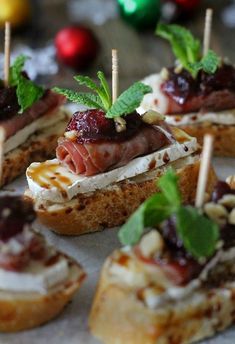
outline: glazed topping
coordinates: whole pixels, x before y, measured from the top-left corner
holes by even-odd
[[[216,91],[229,90],[227,91],[235,92],[235,70],[233,66],[228,64],[224,64],[213,74],[209,74],[204,71],[199,72],[196,78],[193,78],[191,74],[187,70],[183,69],[179,73],[173,68],[168,69],[168,78],[162,83],[161,87],[162,91],[179,104],[182,105],[194,97],[203,97],[209,94]]]
[[[13,196],[2,196],[0,199],[0,241],[6,242],[18,234],[22,232],[25,226],[30,224],[34,221],[36,216],[31,203],[23,201],[21,197]]]
[[[2,87],[0,89],[0,120],[5,120],[12,117],[17,114],[20,108],[18,102],[16,94],[16,88],[14,87],[10,87],[6,88]]]
[[[105,112],[102,110],[94,109],[81,112],[76,112],[73,116],[68,125],[65,132],[76,131],[76,140],[78,143],[95,142],[101,142],[110,141],[114,142],[123,141],[128,139],[136,134],[142,127],[147,126],[147,124],[144,124],[141,120],[141,116],[135,112],[127,116],[126,121],[126,130],[121,132],[117,132],[115,128],[115,124],[113,120],[105,117]]]

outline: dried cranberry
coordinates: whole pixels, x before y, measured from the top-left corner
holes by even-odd
[[[216,185],[212,194],[212,202],[213,202],[217,203],[224,195],[229,194],[235,194],[235,190],[232,190],[229,185],[225,182],[221,181],[219,181]]]
[[[67,127],[65,131],[70,131],[74,130],[80,132],[76,140],[80,143],[88,142],[107,141],[120,141],[125,140],[136,134],[141,126],[145,125],[142,121],[140,116],[136,112],[129,115],[125,117],[127,127],[125,131],[118,133],[115,127],[115,123],[113,119],[109,119],[105,117],[105,112],[101,110],[94,109],[80,112],[75,112]]]
[[[2,196],[0,199],[0,240],[6,241],[13,237],[19,233],[23,230],[25,224],[29,224],[33,222],[36,216],[33,207],[31,203],[23,201],[22,197],[16,196]]]

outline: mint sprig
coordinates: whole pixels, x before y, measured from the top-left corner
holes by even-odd
[[[15,86],[16,88],[16,93],[20,109],[19,113],[21,113],[31,106],[38,100],[42,97],[44,93],[44,89],[40,86],[37,85],[32,81],[26,78],[22,73],[24,66],[25,62],[29,58],[23,55],[19,55],[16,59],[13,64],[10,68],[10,76],[9,78],[10,82],[10,86]]]
[[[108,110],[106,114],[107,119],[108,118],[113,118],[126,115],[135,111],[137,107],[139,107],[143,98],[145,94],[151,93],[152,91],[151,87],[140,82],[136,82],[120,95],[114,103]]]
[[[103,72],[99,71],[97,74],[100,83],[98,86],[90,77],[78,75],[73,78],[81,85],[84,85],[95,93],[83,93],[56,87],[52,89],[58,93],[66,96],[68,100],[80,104],[93,108],[102,109],[106,114],[105,116],[108,118],[114,118],[127,115],[133,112],[140,104],[145,94],[152,92],[152,88],[140,82],[136,82],[120,95],[112,105],[111,91]]]
[[[219,238],[219,229],[218,225],[200,213],[199,210],[189,206],[183,206],[178,185],[177,183],[178,177],[170,168],[160,179],[158,183],[161,192],[154,195],[144,202],[133,214],[126,223],[121,228],[119,232],[119,238],[123,245],[133,245],[137,243],[147,227],[154,227],[160,224],[165,220],[174,215],[176,218],[176,230],[183,243],[186,250],[196,259],[203,257],[208,257],[212,256],[216,249],[216,245]]]
[[[203,70],[208,73],[211,74],[215,73],[219,66],[221,61],[217,54],[211,50],[207,54],[206,56],[201,58],[201,46],[200,41],[193,36],[190,31],[185,28],[175,24],[167,25],[168,24],[159,23],[156,30],[156,34],[165,39],[168,40],[171,45],[174,54],[179,61],[182,66],[195,78],[196,78],[199,71]]]

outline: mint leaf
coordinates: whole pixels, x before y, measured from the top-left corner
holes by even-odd
[[[218,68],[221,62],[221,60],[217,54],[214,51],[210,50],[209,50],[207,54],[201,59],[201,61],[194,63],[189,65],[191,70],[195,77],[199,71],[202,70],[209,74],[214,74]]]
[[[74,76],[74,78],[80,85],[84,85],[88,88],[90,88],[90,89],[95,91],[99,91],[99,87],[96,84],[91,78],[87,76],[77,75],[78,76]]]
[[[19,76],[20,76],[24,67],[24,65],[27,59],[29,59],[29,57],[23,55],[19,55],[15,60],[13,64],[10,68],[10,74],[9,72],[10,81],[10,85],[12,86],[16,86],[18,83]]]
[[[171,206],[168,201],[166,197],[161,193],[157,193],[144,202],[131,216],[127,222],[122,226],[118,234],[120,240],[122,244],[127,245],[133,245],[137,243],[141,237],[146,227],[153,227],[160,223],[169,217],[172,211]]]
[[[102,108],[106,111],[109,109],[110,105],[109,99],[111,98],[111,95],[107,96],[107,92],[106,94],[107,88],[105,90],[101,84],[101,86],[97,86],[95,82],[90,78],[86,76],[83,76],[79,75],[74,77],[74,78],[80,85],[84,85],[86,86],[97,93],[100,99],[102,104]],[[99,73],[98,71],[97,75]],[[104,78],[104,73],[103,76]]]
[[[99,97],[95,95],[90,93],[86,93],[78,92],[71,90],[62,88],[54,87],[53,90],[54,91],[65,96],[68,100],[75,103],[82,104],[90,108],[102,109],[103,107]]]
[[[169,25],[159,23],[156,30],[156,34],[170,42],[172,49],[176,57],[180,62],[184,68],[188,70],[191,73],[190,63],[194,63],[198,61],[200,57],[200,50],[201,48],[199,40],[194,38],[190,31],[185,28],[175,24]]]
[[[27,79],[22,76],[21,75],[18,79],[17,87],[16,92],[18,100],[18,102],[20,106],[21,107],[20,112],[21,113],[31,106],[38,100],[43,96],[44,92],[43,88],[39,86],[38,86],[30,80]]]
[[[207,258],[212,256],[216,249],[216,245],[219,238],[219,229],[218,225],[206,217],[199,213],[197,209],[190,206],[186,207],[180,207],[176,213],[177,231],[186,249],[194,258],[198,259],[202,257],[206,257]]]
[[[112,104],[111,94],[111,91],[107,81],[105,77],[103,72],[99,71],[98,71],[97,75],[100,81],[101,87],[103,91],[104,97],[103,95],[103,100],[102,100],[104,105],[107,111],[111,106]]]
[[[171,168],[167,170],[167,172],[159,179],[158,184],[158,185],[164,195],[168,201],[172,206],[173,207],[179,207],[181,204],[181,197],[178,185],[178,177],[173,170]]]
[[[136,110],[136,109],[140,104],[145,94],[152,92],[152,88],[140,82],[136,82],[120,95],[118,98],[107,112],[106,115],[107,118],[113,118],[117,117],[131,113]]]

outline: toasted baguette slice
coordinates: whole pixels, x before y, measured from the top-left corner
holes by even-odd
[[[24,172],[31,162],[36,161],[43,161],[54,156],[58,138],[62,135],[69,119],[69,114],[63,109],[64,117],[57,122],[56,124],[44,129],[38,131],[34,134],[29,137],[25,143],[3,155],[2,175],[1,177],[0,186],[6,185]]]
[[[46,295],[37,293],[4,291],[0,289],[0,332],[15,332],[32,328],[47,322],[57,316],[71,299],[80,286],[81,283],[85,276],[85,274],[79,264],[76,263],[71,259],[67,257],[69,260],[69,266],[70,270],[69,277],[64,283],[55,288],[52,288]]]
[[[214,155],[217,156],[231,157],[235,157],[235,125],[230,125],[215,124],[207,122],[205,123],[197,124],[185,126],[181,126],[180,128],[190,135],[197,138],[199,144],[203,145],[203,139],[206,134],[212,134],[214,137]]]
[[[105,344],[118,344],[122,343],[129,344],[187,344],[196,342],[213,335],[217,332],[223,330],[234,322],[235,318],[235,283],[228,283],[222,288],[205,288],[195,292],[183,300],[169,303],[165,306],[159,307],[152,309],[147,307],[135,291],[114,279],[110,270],[110,266],[112,263],[112,256],[105,263],[100,280],[91,311],[89,323],[91,332]]]
[[[38,199],[33,199],[39,220],[49,228],[60,234],[67,235],[79,235],[84,233],[97,231],[106,228],[111,228],[123,224],[139,205],[152,194],[156,192],[156,182],[166,169],[171,166],[175,168],[180,178],[180,187],[182,194],[183,200],[188,203],[194,201],[199,169],[199,160],[198,156],[190,156],[187,158],[180,159],[173,163],[170,163],[161,168],[156,169],[131,179],[120,182],[111,187],[99,190],[95,192],[84,194],[79,194],[70,201],[58,204]],[[208,181],[208,192],[211,191],[216,181],[216,177],[213,169],[211,168]],[[30,191],[28,189],[25,194],[28,198],[32,198]]]

